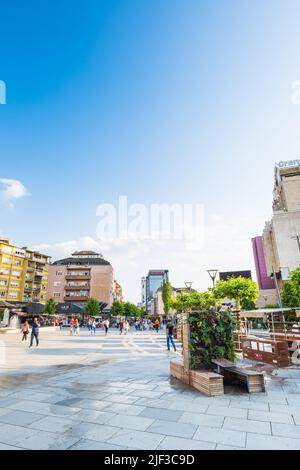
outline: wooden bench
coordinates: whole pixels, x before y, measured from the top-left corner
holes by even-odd
[[[265,392],[265,386],[263,373],[239,367],[234,363],[225,359],[215,359],[213,362],[214,368],[218,373],[223,375],[225,384],[228,383],[230,384],[239,383],[245,384],[249,393],[254,393]]]

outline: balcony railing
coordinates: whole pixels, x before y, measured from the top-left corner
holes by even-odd
[[[65,296],[64,299],[64,301],[69,302],[74,302],[78,301],[76,302],[88,301],[89,297],[85,296],[80,296],[82,297],[76,296]]]

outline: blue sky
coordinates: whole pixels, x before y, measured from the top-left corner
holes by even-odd
[[[128,298],[139,301],[139,279],[150,268],[168,267],[174,285],[182,285],[185,280],[193,280],[196,287],[205,289],[210,281],[205,270],[211,266],[226,270],[253,267],[250,238],[262,232],[264,222],[271,217],[273,170],[275,161],[299,158],[299,139],[300,107],[291,103],[292,82],[300,79],[300,4],[298,0],[184,0],[67,0],[47,2],[36,0],[4,2],[0,0],[1,23],[0,34],[0,77],[7,85],[7,105],[0,105],[0,179],[17,179],[25,188],[23,197],[8,200],[2,197],[0,205],[0,231],[17,244],[42,247],[54,257],[66,254],[73,248],[92,247],[101,251],[111,262]],[[120,195],[126,195],[131,203],[204,203],[206,239],[202,248],[192,255],[176,243],[129,242],[101,243],[96,236],[96,206],[104,202],[116,204]]]

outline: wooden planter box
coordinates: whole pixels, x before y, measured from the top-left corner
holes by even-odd
[[[185,369],[183,363],[178,361],[170,361],[170,370],[171,376],[194,388],[199,391],[208,396],[218,396],[224,394],[223,380],[223,376],[212,372],[201,371],[195,370],[189,370]]]
[[[223,395],[224,393],[223,380],[222,376],[213,372],[200,371],[196,370],[190,370],[190,385],[194,388],[208,396],[216,396]]]

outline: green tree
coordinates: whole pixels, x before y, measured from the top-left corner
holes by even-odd
[[[191,293],[182,292],[177,297],[172,297],[169,303],[170,307],[178,311],[188,310],[203,309],[209,309],[215,307],[216,303],[216,299],[212,291],[213,290],[209,290],[204,292],[199,292],[195,291]]]
[[[164,306],[164,313],[167,315],[169,313],[170,307],[170,301],[172,297],[172,293],[173,291],[172,286],[169,281],[165,281],[162,286],[161,288],[162,292],[162,298]]]
[[[126,302],[124,305],[124,316],[129,317],[137,317],[141,316],[141,309],[134,304],[130,303],[131,302]]]
[[[48,298],[50,299],[47,299],[45,304],[45,308],[44,310],[46,314],[50,315],[56,313],[56,303],[54,299],[52,298]]]
[[[114,301],[111,308],[111,314],[114,316],[123,316],[124,314],[124,303],[119,301]]]
[[[96,316],[99,314],[100,310],[100,306],[98,300],[95,298],[89,298],[89,300],[88,300],[84,310],[85,314],[89,316]]]
[[[236,301],[236,309],[240,310],[242,306],[250,302],[254,302],[258,299],[259,295],[259,291],[257,283],[248,278],[244,278],[240,276],[236,278],[232,277],[227,280],[221,280],[217,282],[216,286],[213,290],[215,296],[219,299],[225,298],[232,299]]]
[[[300,268],[297,268],[290,273],[290,279],[284,283],[282,295],[282,302],[283,306],[291,308],[300,306]]]

